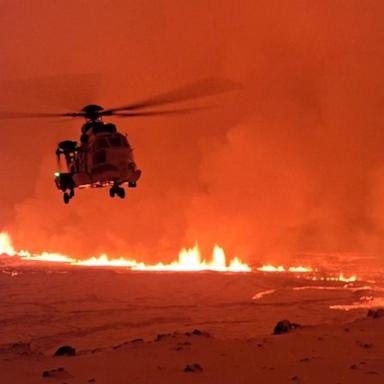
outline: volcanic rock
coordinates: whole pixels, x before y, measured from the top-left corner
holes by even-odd
[[[54,354],[55,358],[57,356],[75,356],[76,354],[76,349],[68,345],[64,345],[64,346],[59,347],[55,353]]]
[[[163,334],[158,334],[155,339],[156,342],[162,341],[166,339],[168,339],[176,336],[174,335],[176,334],[169,333],[165,333]]]
[[[136,338],[138,339],[135,339],[121,343],[122,344],[118,344],[114,346],[113,345],[113,349],[118,349],[126,346],[130,344],[140,344],[144,342],[145,341],[141,338]]]
[[[72,377],[65,369],[61,367],[61,368],[52,369],[43,371],[42,376],[44,378],[66,379]]]
[[[9,349],[10,352],[20,355],[29,355],[33,354],[30,344],[31,343],[25,343],[19,342],[21,343],[15,343],[10,346]]]
[[[202,372],[203,370],[203,369],[198,363],[195,363],[193,364],[186,365],[185,369],[184,367],[184,372]]]
[[[375,319],[379,318],[383,318],[384,316],[384,309],[382,308],[378,308],[380,309],[370,309],[367,314],[367,317]]]
[[[301,328],[301,325],[294,323],[292,323],[288,320],[281,320],[283,321],[279,321],[276,325],[273,332],[274,335],[277,335],[290,332],[292,330],[297,328]]]
[[[195,329],[191,332],[186,332],[185,335],[189,337],[190,336],[196,336],[211,337],[211,336],[208,332],[199,330],[200,329]]]

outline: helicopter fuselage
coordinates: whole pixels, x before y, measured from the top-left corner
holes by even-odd
[[[121,197],[125,197],[125,193],[121,186],[125,183],[130,187],[134,187],[141,174],[134,161],[132,148],[129,143],[126,136],[118,132],[114,124],[104,123],[100,120],[88,122],[82,127],[82,134],[80,140],[80,145],[73,141],[66,141],[60,142],[56,152],[58,156],[64,155],[66,166],[66,172],[56,172],[55,177],[56,187],[64,192],[64,201],[68,200],[68,196],[73,197],[75,188],[104,187],[109,185],[111,198],[116,194]]]

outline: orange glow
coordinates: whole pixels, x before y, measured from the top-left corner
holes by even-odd
[[[13,248],[12,243],[10,237],[7,233],[3,232],[0,232],[0,255],[3,254],[7,254],[11,256],[15,255],[16,253],[15,249]]]
[[[67,256],[61,254],[55,253],[44,252],[40,254],[32,254],[29,252],[24,250],[20,250],[22,251],[17,252],[17,255],[27,260],[39,261],[54,262],[69,263],[71,264],[75,262],[75,260]]]
[[[313,269],[309,267],[297,266],[299,267],[291,267],[289,268],[289,272],[298,273],[304,273],[313,272]]]
[[[310,267],[306,267],[300,266],[297,267],[293,266],[294,267],[275,266],[268,264],[269,265],[264,265],[256,269],[261,272],[277,272],[284,273],[282,272],[297,273],[314,273],[319,271]],[[349,283],[357,281],[357,276],[353,275],[347,278],[343,273],[339,273],[339,275],[335,276],[315,276],[310,275],[310,279],[314,281],[337,281],[347,283]]]
[[[276,266],[278,267],[271,265],[264,265],[261,267],[257,268],[258,271],[265,272],[285,272],[285,268],[282,266]]]
[[[212,256],[212,261],[208,262],[202,259],[200,251],[197,244],[192,248],[188,249],[181,249],[178,260],[167,264],[160,263],[152,265],[148,265],[138,261],[123,258],[111,259],[105,254],[84,260],[78,260],[62,254],[45,252],[38,254],[34,254],[24,250],[16,252],[12,245],[11,237],[5,232],[0,233],[0,254],[7,254],[11,256],[17,255],[26,260],[35,261],[59,262],[77,266],[112,267],[125,267],[133,270],[146,271],[203,271],[205,270],[223,272],[250,272],[251,268],[236,257],[231,260],[227,266],[226,257],[223,248],[215,245]]]
[[[268,264],[269,265],[264,265],[256,269],[259,271],[264,272],[285,272],[300,273],[304,273],[313,272],[313,269],[309,267],[297,266],[296,268],[295,266],[286,268],[283,266],[275,266]]]
[[[343,273],[341,273],[337,276],[323,276],[317,277],[319,276],[313,276],[312,279],[314,281],[338,281],[342,282],[349,283],[357,281],[357,276],[355,275],[353,275],[349,277],[344,276]]]
[[[16,251],[13,246],[9,234],[0,231],[0,254],[6,254],[12,256],[18,256],[25,260],[31,261],[35,261],[63,263],[75,266],[104,267],[121,267],[139,271],[206,271],[229,272],[252,272],[251,267],[241,261],[238,257],[234,257],[228,263],[223,249],[216,244],[213,249],[211,261],[207,261],[202,258],[200,250],[197,244],[191,248],[183,248],[180,252],[177,261],[166,264],[160,262],[156,264],[146,264],[133,259],[119,258],[111,259],[105,254],[84,260],[80,260],[64,255],[57,253],[43,252],[39,254],[35,254],[25,250]],[[257,268],[257,271],[264,272],[269,272],[301,274],[309,274],[308,278],[314,281],[335,281],[349,283],[357,281],[355,274],[348,277],[341,273],[337,275],[330,275],[326,276],[315,274],[318,270],[310,267],[298,266],[284,267],[286,266],[275,266],[271,264],[267,264]]]
[[[344,276],[342,273],[340,273],[338,279],[338,281],[349,282],[353,282],[357,280],[357,277],[354,275],[349,277],[349,278]]]

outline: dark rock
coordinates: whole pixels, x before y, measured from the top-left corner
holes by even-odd
[[[114,349],[118,349],[126,346],[130,344],[137,344],[142,343],[145,341],[141,338],[137,338],[139,339],[132,339],[134,340],[124,342],[120,344],[118,344],[112,347]],[[156,341],[158,341],[157,339]]]
[[[191,345],[191,343],[187,341],[188,342],[185,342],[177,343],[176,347],[176,351],[179,351],[190,347]]]
[[[300,380],[298,376],[293,376],[292,378],[291,376],[291,381],[299,381]]]
[[[194,364],[190,364],[188,365],[184,368],[184,372],[202,372],[203,370],[203,369],[199,364],[195,363]]]
[[[96,379],[94,378],[92,378],[88,380],[88,383],[96,383]]]
[[[186,332],[185,335],[188,336],[196,336],[211,337],[211,336],[208,332],[199,330],[200,329],[195,329],[191,332]]]
[[[366,343],[358,342],[358,344],[361,348],[366,349],[368,349],[372,347],[374,345],[370,343]]]
[[[60,356],[75,356],[76,354],[76,349],[68,345],[64,345],[64,346],[59,347],[55,353],[54,354],[55,357]]]
[[[367,314],[367,317],[375,319],[379,318],[383,318],[384,316],[384,309],[382,308],[378,308],[380,309],[370,309]]]
[[[350,369],[356,370],[357,368],[358,370],[358,366],[356,364],[352,364],[350,367]]]
[[[52,369],[43,371],[42,376],[44,378],[48,378],[65,379],[73,377],[63,368],[55,368],[57,369]]]
[[[274,329],[273,334],[276,335],[287,333],[294,329],[301,328],[302,326],[298,324],[294,323],[292,323],[288,320],[282,320],[277,323]]]
[[[311,359],[307,357],[301,359],[298,361],[303,362],[309,362]]]
[[[162,341],[166,339],[168,339],[174,337],[174,334],[170,333],[166,333],[162,334],[158,334],[155,339],[156,342]]]
[[[9,349],[10,352],[20,355],[29,355],[33,354],[33,352],[31,348],[30,343],[25,343],[19,342],[21,343],[15,343],[10,346]]]

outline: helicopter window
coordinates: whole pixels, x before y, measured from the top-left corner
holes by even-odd
[[[99,150],[95,152],[94,160],[96,164],[105,163],[106,161],[106,151],[104,150]]]
[[[121,138],[118,136],[110,138],[109,137],[109,142],[112,147],[121,147],[122,145]]]
[[[106,139],[99,139],[97,140],[96,140],[95,144],[95,148],[98,149],[108,148],[109,147],[108,143]]]

